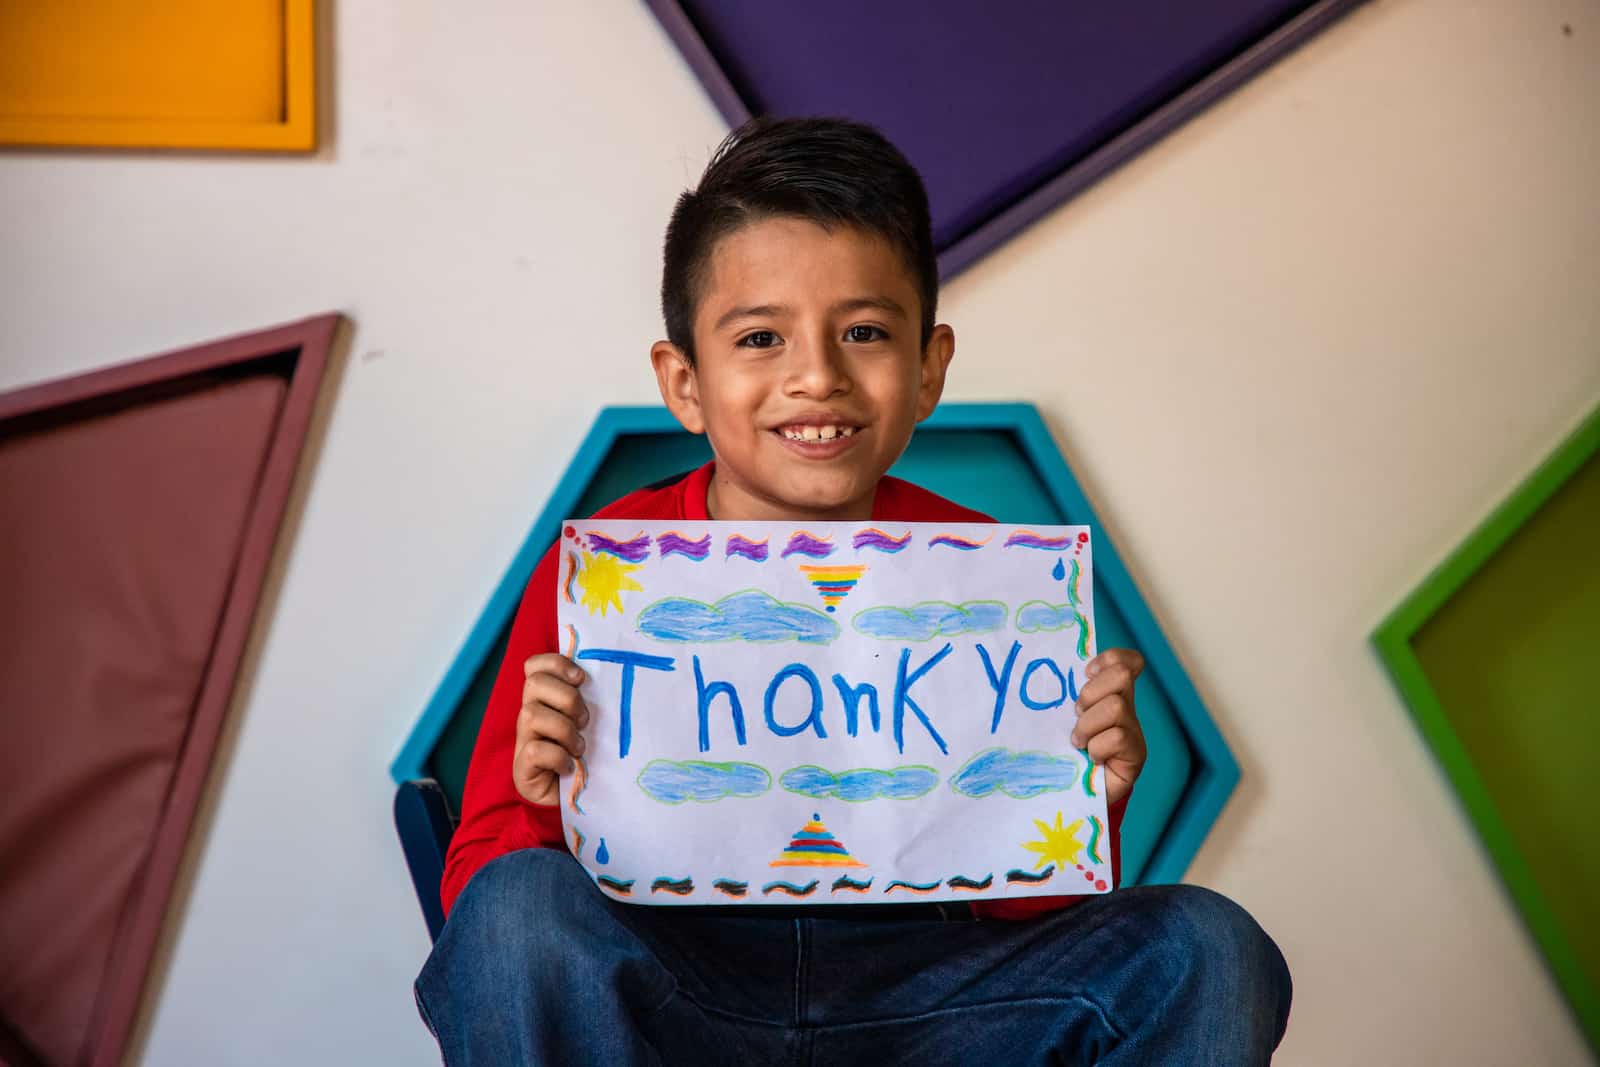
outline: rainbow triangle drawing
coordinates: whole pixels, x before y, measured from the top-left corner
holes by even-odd
[[[824,825],[819,814],[815,813],[802,829],[794,834],[790,843],[769,866],[776,867],[794,866],[799,867],[863,867],[868,866],[854,858]]]
[[[847,565],[800,565],[799,569],[816,589],[821,596],[827,612],[834,612],[838,604],[856,585],[860,577],[868,568],[865,564]]]

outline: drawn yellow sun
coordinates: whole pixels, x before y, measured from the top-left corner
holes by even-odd
[[[604,617],[610,607],[615,607],[619,614],[624,611],[620,593],[626,591],[642,591],[643,587],[627,575],[642,568],[641,564],[630,564],[608,554],[594,555],[584,551],[582,568],[577,575],[577,582],[582,590],[581,604],[593,615],[597,611]]]
[[[1022,847],[1037,854],[1038,858],[1034,869],[1039,870],[1050,862],[1062,868],[1076,865],[1083,848],[1077,837],[1079,831],[1083,826],[1083,820],[1079,819],[1063,828],[1063,813],[1057,812],[1053,826],[1039,820],[1033,820],[1042,835],[1042,840],[1022,842]]]

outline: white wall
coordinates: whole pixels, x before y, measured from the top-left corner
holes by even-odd
[[[1444,781],[1365,643],[1375,623],[1600,399],[1600,211],[1600,10],[1584,2],[1386,0],[1364,9],[951,284],[944,310],[960,336],[952,396],[1038,402],[1245,768],[1245,778],[1190,874],[1244,902],[1280,940],[1296,973],[1297,1005],[1280,1063],[1584,1063],[1583,1043]],[[350,358],[335,368],[320,447],[303,480],[269,615],[258,629],[189,891],[144,1031],[149,1064],[426,1063],[435,1059],[408,992],[427,945],[390,825],[386,766],[599,405],[654,400],[644,352],[660,332],[654,300],[660,232],[676,191],[692,180],[723,127],[641,3],[398,5],[342,0],[333,29],[332,136],[314,159],[30,152],[0,154],[0,389],[333,308],[352,318]]]

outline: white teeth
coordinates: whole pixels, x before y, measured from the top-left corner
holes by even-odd
[[[811,442],[832,440],[836,438],[850,437],[856,432],[856,428],[848,426],[822,426],[809,425],[802,427],[786,427],[781,430],[786,439]]]

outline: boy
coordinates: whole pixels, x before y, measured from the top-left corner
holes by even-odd
[[[1100,897],[882,906],[647,908],[606,899],[565,849],[557,801],[558,777],[584,751],[583,671],[556,651],[554,549],[532,575],[477,742],[441,892],[450,918],[416,985],[418,1005],[449,1065],[539,1063],[961,1063],[1003,1057],[1008,1063],[1247,1064],[1267,1062],[1287,1023],[1290,978],[1279,951],[1244,911],[1213,892],[1184,886],[1125,889]],[[874,129],[837,119],[755,120],[728,136],[695,189],[680,197],[666,235],[662,296],[668,336],[650,352],[663,399],[687,430],[708,435],[715,460],[674,483],[637,491],[598,513],[602,517],[764,520],[993,521],[885,474],[939,400],[955,342],[950,326],[935,323],[937,277],[925,190],[914,168]],[[1120,648],[1090,662],[1071,737],[1105,768],[1115,868],[1119,825],[1146,751],[1132,702],[1142,657]]]

